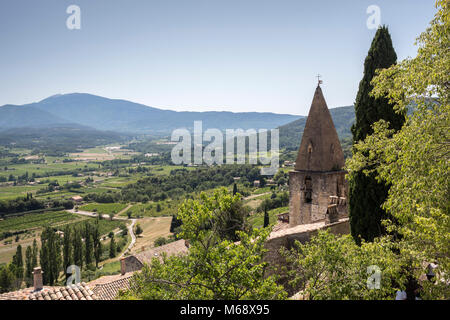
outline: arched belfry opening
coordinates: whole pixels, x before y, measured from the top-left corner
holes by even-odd
[[[312,180],[310,176],[306,176],[305,179],[305,188],[304,195],[305,203],[311,203],[312,201]]]

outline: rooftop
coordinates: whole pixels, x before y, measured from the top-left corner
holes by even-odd
[[[0,300],[99,300],[97,295],[96,295],[85,282],[74,285],[65,286],[44,286],[41,290],[35,291],[34,288],[27,288],[11,292],[0,294]]]

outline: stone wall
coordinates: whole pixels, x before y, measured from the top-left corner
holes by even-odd
[[[125,274],[125,273],[137,271],[142,269],[143,267],[143,265],[135,256],[131,255],[126,257],[121,258],[121,274]]]
[[[348,185],[345,179],[346,171],[313,172],[309,171],[298,171],[294,170],[289,172],[290,203],[289,204],[289,223],[291,227],[303,224],[310,224],[325,219],[330,196],[336,196],[344,198],[348,198]],[[344,216],[347,212],[347,205],[339,206],[339,212]]]
[[[265,256],[265,260],[270,265],[267,271],[267,275],[275,274],[279,274],[279,268],[285,265],[285,259],[280,253],[280,249],[283,247],[289,250],[293,247],[294,242],[298,241],[302,243],[308,242],[313,236],[317,234],[319,230],[329,230],[332,234],[339,235],[350,234],[350,226],[348,218],[341,218],[339,221],[331,224],[327,224],[323,221],[310,224],[298,225],[294,227],[282,230],[276,232],[272,232],[264,247],[268,250]]]

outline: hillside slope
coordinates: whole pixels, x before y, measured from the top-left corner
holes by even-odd
[[[222,112],[179,112],[155,108],[124,100],[110,99],[89,94],[73,93],[74,94],[56,95],[38,102],[22,106],[6,106],[0,107],[0,120],[7,112],[10,119],[4,128],[23,127],[25,122],[27,127],[34,127],[45,125],[45,119],[48,119],[48,126],[57,120],[63,123],[73,123],[101,130],[109,130],[119,132],[154,134],[156,133],[169,134],[175,129],[184,127],[193,128],[194,121],[199,120],[203,121],[203,128],[233,129],[238,128],[246,129],[253,128],[257,129],[264,128],[271,129],[295,120],[298,116],[285,114],[248,112],[244,113]],[[33,109],[33,117],[29,117],[20,108]],[[36,114],[36,110],[42,111],[42,115]],[[20,113],[17,117],[14,112]]]
[[[302,136],[303,131],[305,126],[307,117],[301,117],[301,118],[287,124],[279,127],[280,147],[289,150],[295,151],[299,148]],[[329,109],[337,132],[342,144],[342,140],[351,137],[351,133],[350,129],[352,124],[355,120],[355,114],[353,106],[343,106],[345,107],[340,107]]]

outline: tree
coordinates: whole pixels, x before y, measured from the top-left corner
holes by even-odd
[[[24,275],[24,266],[22,250],[22,246],[19,244],[16,249],[16,252],[12,260],[12,264],[14,267],[14,274],[19,284],[22,280]]]
[[[114,258],[115,257],[117,252],[116,252],[117,250],[114,236],[112,236],[110,242],[109,252],[109,256],[110,258]]]
[[[267,209],[267,207],[265,207],[264,210],[264,223],[263,227],[265,228],[269,226],[269,215]]]
[[[33,268],[38,266],[38,255],[39,251],[36,239],[33,240],[32,251],[32,262]]]
[[[125,224],[121,224],[119,227],[121,231],[121,235],[124,236],[126,236],[128,233],[128,229],[126,225]]]
[[[354,240],[350,235],[336,236],[326,231],[319,231],[317,236],[312,237],[310,241],[303,244],[295,240],[294,247],[289,251],[283,247],[282,254],[286,259],[289,268],[286,272],[289,283],[295,292],[300,292],[304,300],[335,300],[386,299],[393,300],[396,291],[403,288],[396,283],[403,283],[406,275],[402,275],[402,267],[403,263],[394,252],[396,248],[395,244],[387,237],[368,243],[363,240],[360,246],[356,244]],[[374,272],[381,272],[378,286],[376,277],[369,285],[373,285],[372,289],[368,285],[368,280]]]
[[[120,298],[125,299],[260,299],[285,299],[287,295],[283,288],[275,283],[275,276],[268,276],[265,272],[267,265],[264,261],[264,243],[270,233],[270,229],[251,230],[247,232],[238,231],[240,242],[234,242],[222,237],[218,231],[220,227],[217,223],[222,220],[222,216],[231,210],[236,203],[240,202],[240,197],[230,195],[227,189],[223,188],[209,197],[203,192],[198,200],[187,200],[179,207],[178,216],[183,222],[181,236],[190,241],[189,254],[182,256],[162,256],[162,263],[158,258],[153,259],[150,265],[145,265],[141,272],[135,274],[132,280],[131,289],[121,294]]]
[[[143,230],[139,223],[137,223],[136,226],[135,230],[135,234],[138,235],[142,234]]]
[[[57,233],[50,227],[46,227],[41,235],[41,243],[40,260],[43,273],[43,280],[44,284],[53,285],[58,279],[59,274],[61,270],[61,242],[59,237]]]
[[[368,168],[366,174],[376,174],[379,179],[390,185],[389,194],[383,207],[393,218],[385,221],[388,230],[399,233],[401,237],[401,254],[409,257],[414,263],[413,271],[416,279],[425,272],[423,262],[433,262],[438,265],[435,271],[437,282],[424,282],[422,297],[428,299],[448,299],[450,295],[448,284],[450,280],[450,224],[448,183],[450,179],[450,78],[450,13],[448,1],[438,0],[436,4],[438,10],[428,29],[417,38],[418,52],[416,57],[407,59],[388,69],[380,71],[373,80],[374,88],[372,94],[376,97],[386,97],[401,112],[405,112],[408,107],[414,106],[403,128],[396,133],[385,121],[378,121],[373,127],[374,133],[356,145],[357,153],[347,164],[350,172]]]
[[[377,31],[373,40],[364,64],[364,75],[360,82],[355,104],[355,122],[351,129],[353,136],[354,144],[362,140],[373,132],[372,124],[381,119],[388,121],[391,128],[399,130],[404,122],[404,114],[395,112],[393,105],[385,97],[380,97],[376,98],[369,95],[373,88],[371,81],[375,75],[376,70],[390,67],[396,63],[397,56],[393,47],[391,38],[387,27],[381,26]],[[361,238],[367,241],[371,241],[385,232],[380,222],[385,218],[385,212],[381,207],[387,196],[389,186],[383,182],[378,181],[374,175],[367,175],[363,173],[364,167],[362,170],[352,172],[349,177],[349,213],[351,228],[351,232],[356,241],[360,241]],[[357,151],[353,148],[353,155]]]
[[[72,245],[73,238],[71,232],[71,228],[67,225],[64,230],[63,247],[63,270],[66,275],[66,280],[68,276],[67,272],[68,267],[73,264],[73,243]]]
[[[14,274],[11,270],[10,266],[6,265],[4,266],[0,266],[0,293],[8,292],[12,290],[15,278]]]
[[[28,246],[26,250],[25,257],[25,279],[27,286],[31,286],[33,283],[33,269],[38,265],[34,265],[33,262],[33,251],[31,246]]]
[[[82,270],[83,268],[83,245],[81,233],[79,229],[78,228],[74,228],[73,233],[73,263],[77,266]]]
[[[84,240],[85,248],[84,252],[85,254],[85,261],[86,267],[89,267],[92,263],[93,251],[92,232],[91,224],[87,222],[85,222],[84,227],[84,236],[85,242]]]
[[[94,225],[93,232],[93,237],[94,255],[97,269],[101,258],[102,252],[102,246],[100,237],[101,237],[99,229],[99,219],[97,219]]]
[[[162,237],[158,237],[154,242],[154,246],[156,247],[164,245],[167,243],[167,239],[166,238],[161,236]]]

